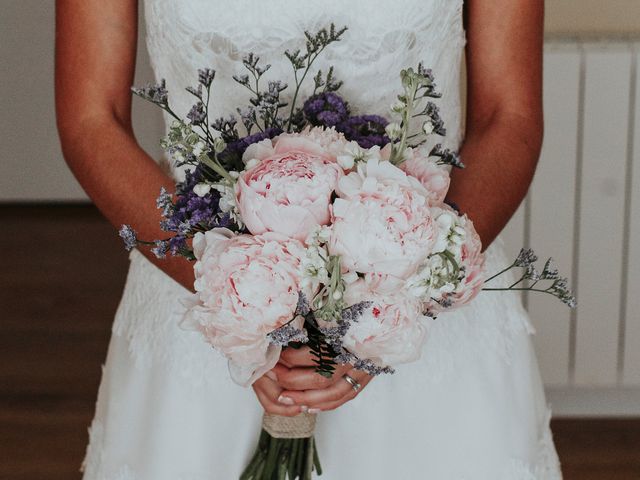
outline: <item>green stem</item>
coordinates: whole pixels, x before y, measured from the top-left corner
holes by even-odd
[[[392,148],[392,153],[391,160],[394,165],[399,165],[403,159],[407,140],[410,118],[412,118],[415,100],[416,89],[415,85],[412,85],[406,97],[406,107],[403,112],[402,121],[402,134],[399,146]]]
[[[304,476],[304,480],[312,480],[312,476],[314,461],[314,457],[313,452],[314,446],[313,437],[308,439],[307,440],[307,446],[305,458],[306,463],[305,468]]]
[[[319,458],[317,446],[315,439],[313,436],[311,440],[313,444],[313,454],[314,460],[313,458],[315,468],[318,476],[322,475],[322,469]]]
[[[209,167],[217,173],[222,177],[229,181],[233,184],[235,181],[224,168],[217,161],[212,159],[209,156],[205,155],[201,157],[202,163]]]
[[[492,280],[506,272],[511,269],[515,267],[515,261],[514,263],[500,271],[492,276],[485,280],[485,283],[487,283]]]
[[[298,82],[297,70],[294,70],[294,78],[296,82],[296,87],[292,101],[289,117],[287,121],[287,126],[286,130],[290,131],[292,121],[300,89],[305,79],[313,64],[325,47],[321,47],[313,56],[308,57],[307,64],[305,68],[302,76]]]
[[[525,280],[525,276],[522,276],[521,278],[508,287],[508,289],[514,289],[512,288],[519,284],[523,281]]]
[[[504,287],[506,288],[484,288],[481,290],[486,291],[530,291],[542,293],[546,293],[555,296],[554,292],[553,292],[548,289],[538,289],[527,287],[512,288],[508,288]]]

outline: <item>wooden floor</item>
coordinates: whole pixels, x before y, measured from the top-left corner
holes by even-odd
[[[79,468],[87,439],[86,430],[90,422],[113,315],[117,305],[126,273],[127,257],[114,230],[90,206],[0,206],[0,247],[3,253],[0,269],[0,303],[2,314],[0,326],[0,480],[67,480],[80,478]],[[566,480],[640,480],[640,420],[560,420],[552,425]]]

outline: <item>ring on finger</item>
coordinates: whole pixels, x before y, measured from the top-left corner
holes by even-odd
[[[342,378],[348,383],[349,383],[354,391],[357,392],[362,388],[362,385],[354,379],[354,378],[347,374],[344,374]]]

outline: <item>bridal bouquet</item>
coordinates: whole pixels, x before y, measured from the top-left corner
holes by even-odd
[[[392,373],[395,367],[418,359],[432,320],[440,313],[469,303],[482,289],[499,290],[485,285],[496,277],[486,277],[481,243],[470,219],[445,202],[451,167],[464,168],[457,154],[438,145],[427,147],[428,139],[446,134],[435,100],[439,97],[431,71],[420,65],[400,72],[401,91],[391,109],[391,120],[375,115],[351,116],[349,104],[337,94],[341,84],[335,80],[333,69],[315,74],[313,94],[297,106],[301,86],[319,54],[345,32],[332,26],[313,34],[307,33],[305,50],[284,53],[293,68],[295,83],[291,102],[282,99],[288,85],[276,80],[261,86],[268,68],[252,53],[243,60],[248,73],[233,78],[252,93],[251,106],[237,109],[245,131],[241,136],[235,117],[209,119],[209,100],[215,72],[209,69],[199,70],[197,86],[187,88],[196,101],[184,120],[170,108],[165,83],[134,90],[136,94],[160,106],[175,120],[162,144],[177,166],[187,166],[184,180],[176,184],[174,194],[163,189],[157,202],[163,214],[162,228],[172,235],[152,242],[141,241],[128,225],[120,231],[128,249],[148,244],[157,256],[179,255],[195,261],[195,294],[187,300],[183,326],[196,330],[228,359],[232,379],[242,385],[249,385],[275,366],[283,349],[309,345],[320,375],[331,376],[336,364],[349,364],[372,375]],[[241,479],[310,479],[313,469],[321,473],[313,435],[315,416],[305,413],[293,418],[265,415],[258,450]],[[550,260],[538,272],[534,252],[524,249],[514,263],[501,271],[522,267],[521,279],[506,289],[547,292],[573,307],[575,300]],[[546,288],[538,287],[540,281],[549,281]]]

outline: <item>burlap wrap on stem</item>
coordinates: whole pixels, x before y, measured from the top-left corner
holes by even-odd
[[[316,414],[303,413],[294,417],[287,417],[265,413],[263,417],[263,429],[274,438],[285,438],[289,439],[300,438],[308,438],[313,436],[316,422]]]

